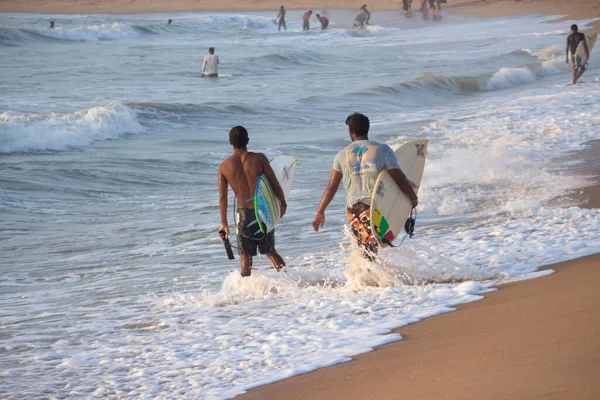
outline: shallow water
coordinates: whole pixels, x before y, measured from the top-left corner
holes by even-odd
[[[0,351],[2,355],[1,398],[169,396],[224,399],[257,385],[346,360],[377,345],[400,338],[389,330],[444,311],[458,303],[476,300],[491,284],[537,276],[539,266],[600,251],[600,213],[550,201],[588,182],[555,158],[578,152],[596,135],[600,116],[597,55],[593,55],[583,84],[569,87],[570,74],[562,53],[568,24],[546,24],[537,16],[486,20],[447,15],[442,23],[403,18],[397,13],[374,13],[373,25],[364,31],[349,28],[353,13],[330,10],[331,30],[302,33],[297,13],[289,12],[287,33],[278,33],[269,14],[204,14],[101,16],[53,16],[57,29],[47,30],[48,16],[0,13],[0,255]],[[329,206],[325,231],[316,235],[310,226],[336,152],[350,142],[343,120],[356,110],[371,117],[371,137],[396,147],[410,138],[429,138],[429,154],[421,191],[416,237],[382,253],[381,265],[368,265],[353,253],[344,227],[343,192]],[[216,231],[219,225],[216,173],[218,164],[231,153],[226,134],[237,123],[249,128],[252,150],[296,156],[300,159],[286,217],[278,228],[277,247],[290,266],[284,275],[267,269],[268,259],[259,257],[252,279],[240,279],[237,262],[228,262]],[[202,60],[209,46],[215,46],[225,79],[199,79]]]

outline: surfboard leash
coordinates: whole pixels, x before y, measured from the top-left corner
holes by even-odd
[[[394,247],[400,247],[408,235],[411,239],[414,235],[414,231],[416,223],[417,217],[417,211],[414,207],[411,211],[410,215],[407,219],[405,223],[405,228],[406,234],[401,241],[397,246],[392,246],[391,243],[387,243],[389,246]],[[414,212],[414,219],[413,216],[413,210]]]

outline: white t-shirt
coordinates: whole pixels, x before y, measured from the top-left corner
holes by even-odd
[[[333,169],[343,174],[342,182],[346,192],[346,206],[350,207],[361,200],[370,199],[372,194],[376,179],[382,170],[400,169],[397,159],[393,151],[388,145],[379,143],[369,140],[360,140],[354,142],[338,153],[334,160]]]
[[[210,75],[213,74],[218,74],[217,67],[218,63],[219,65],[219,60],[218,56],[213,54],[208,54],[210,55],[205,56],[202,70],[203,75],[205,73]]]

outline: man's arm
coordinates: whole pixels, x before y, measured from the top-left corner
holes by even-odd
[[[221,226],[218,231],[225,231],[225,238],[229,236],[229,231],[227,215],[228,201],[228,182],[222,170],[224,165],[221,165],[218,170],[218,179],[219,201],[219,207],[221,219]]]
[[[570,35],[567,39],[566,50],[566,62],[568,65],[568,60],[570,45],[570,39],[571,41]]]
[[[287,205],[284,193],[278,180],[267,158],[264,154],[261,154],[262,158],[263,165],[263,169],[264,173],[268,180],[271,186],[276,197],[280,200],[281,206],[281,217],[284,216],[287,209]]]
[[[389,169],[387,171],[394,180],[402,192],[411,200],[414,209],[418,204],[418,198],[410,182],[406,176],[401,169]]]
[[[334,169],[332,169],[331,177],[327,186],[324,192],[320,203],[317,212],[317,214],[312,224],[315,231],[318,232],[319,228],[324,226],[325,219],[324,212],[327,207],[333,199],[338,189],[343,176],[342,173]]]
[[[207,64],[206,58],[204,58],[203,64],[201,72],[202,76],[203,75],[205,71],[205,68]]]

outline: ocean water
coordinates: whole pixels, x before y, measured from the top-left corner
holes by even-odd
[[[300,12],[288,12],[288,31],[278,33],[271,14],[196,13],[171,15],[85,16],[0,14],[0,398],[174,397],[212,399],[230,398],[255,386],[344,361],[379,344],[402,339],[390,330],[451,309],[453,305],[479,299],[494,284],[545,275],[540,266],[600,251],[600,211],[581,209],[563,197],[589,183],[590,177],[575,173],[582,162],[576,155],[598,136],[600,121],[599,55],[593,55],[582,85],[568,86],[571,68],[564,63],[565,35],[571,23],[549,24],[538,16],[492,19],[447,15],[441,23],[405,17],[396,12],[374,13],[371,26],[362,31],[350,28],[353,12],[329,11],[331,30],[301,33]],[[314,234],[310,225],[330,173],[335,153],[349,143],[344,118],[357,110],[371,118],[371,137],[395,147],[412,138],[429,138],[429,154],[420,194],[416,236],[383,253],[377,265],[359,259],[345,227],[344,196],[341,191],[328,209],[325,231]],[[250,130],[250,149],[272,155],[288,154],[300,158],[286,216],[277,230],[277,248],[289,265],[285,273],[274,272],[265,257],[258,257],[252,278],[241,279],[237,261],[228,261],[216,233],[219,223],[216,171],[220,162],[232,152],[227,140],[229,128],[240,123]],[[199,79],[202,59],[212,45],[222,61],[219,80]],[[54,31],[47,28],[49,19],[57,21]]]

